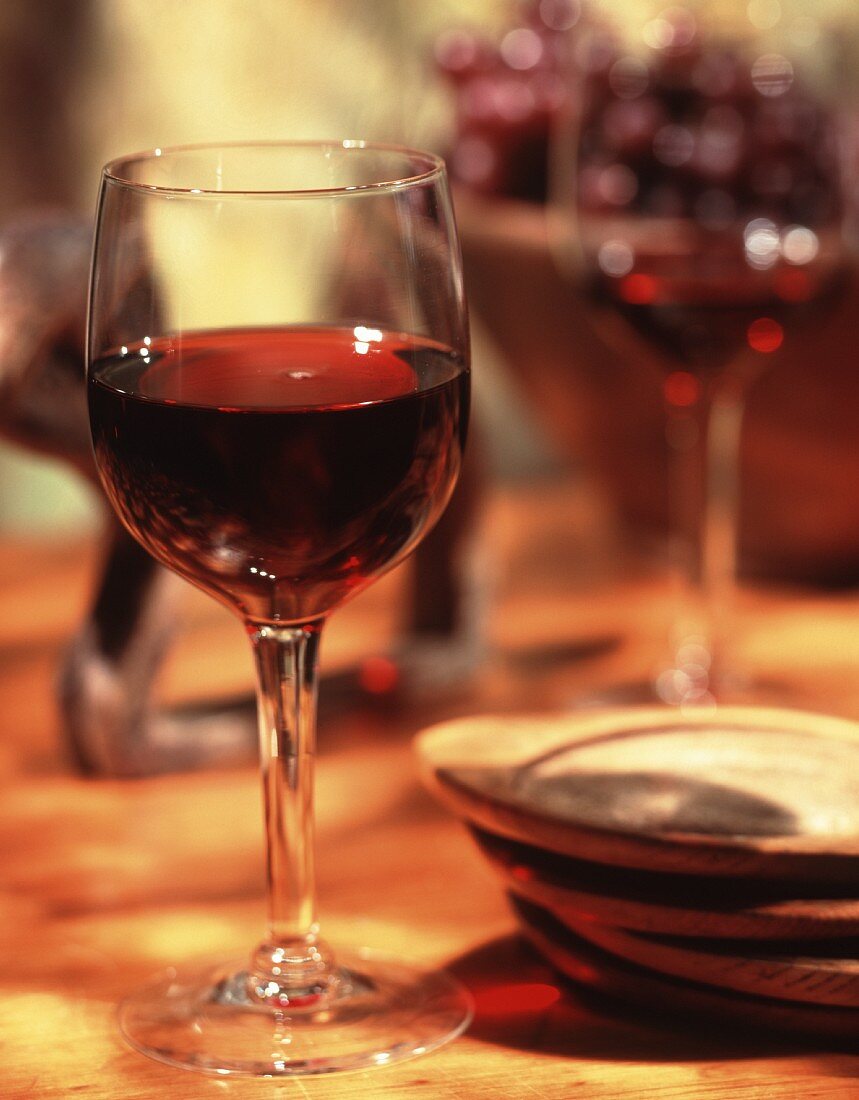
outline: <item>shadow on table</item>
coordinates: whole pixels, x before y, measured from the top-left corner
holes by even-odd
[[[646,1015],[614,999],[576,985],[554,972],[520,936],[512,935],[488,943],[456,960],[450,968],[471,991],[476,1001],[475,1018],[469,1030],[470,1037],[487,1043],[543,1053],[598,1060],[653,1063],[710,1061],[796,1054],[798,1043],[804,1051],[820,1049],[813,1041],[763,1032],[755,1034],[706,1019],[675,1016],[663,1005],[653,1005]],[[843,1052],[845,1048],[827,1044],[826,1050]]]

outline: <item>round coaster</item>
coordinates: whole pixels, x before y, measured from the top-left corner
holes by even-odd
[[[803,712],[757,707],[723,707],[713,713],[661,708],[620,708],[595,714],[537,718],[490,717],[462,720],[426,731],[416,742],[427,780],[443,800],[475,826],[528,844],[594,862],[672,872],[735,877],[763,877],[805,882],[850,884],[859,881],[859,726],[854,722]]]
[[[680,936],[775,941],[859,937],[859,900],[852,897],[785,897],[785,883],[763,883],[759,880],[696,876],[616,868],[561,856],[472,828],[477,844],[514,895],[548,910],[567,923],[584,920],[640,932]]]
[[[844,957],[851,951],[855,954],[859,943],[844,944],[841,958],[804,954],[800,944],[790,954],[784,944],[776,951],[767,951],[762,943],[742,953],[737,945],[727,949],[718,941],[680,941],[670,937],[656,938],[581,920],[565,922],[577,936],[621,958],[664,974],[742,993],[814,1004],[859,1008],[859,958]]]
[[[541,955],[562,974],[574,982],[621,1001],[644,1008],[649,1020],[664,1015],[673,1019],[704,1018],[754,1031],[787,1032],[813,1036],[829,1043],[848,1044],[852,1051],[859,1036],[859,1011],[849,1008],[794,1003],[765,997],[740,994],[666,976],[628,962],[597,947],[573,933],[549,914],[527,903],[517,902],[515,906],[524,934]]]

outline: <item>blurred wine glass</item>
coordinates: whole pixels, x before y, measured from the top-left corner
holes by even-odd
[[[784,18],[778,2],[731,0],[714,10],[692,1],[663,10],[643,3],[624,9],[623,18],[604,19],[598,4],[570,49],[575,88],[554,148],[553,204],[564,256],[603,339],[635,370],[655,369],[661,387],[669,462],[670,551],[680,596],[667,657],[650,682],[618,686],[617,695],[637,701],[659,700],[680,706],[762,696],[765,690],[742,673],[731,652],[731,616],[735,587],[740,445],[745,397],[755,380],[799,334],[822,324],[847,284],[847,221],[843,182],[849,146],[843,127],[850,86],[844,37],[808,18]]]

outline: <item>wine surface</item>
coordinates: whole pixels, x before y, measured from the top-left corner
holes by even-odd
[[[353,329],[296,328],[207,331],[144,340],[96,361],[90,371],[89,406],[96,461],[109,499],[126,525],[153,557],[256,622],[302,622],[324,615],[405,556],[442,511],[452,491],[460,468],[468,417],[469,372],[463,360],[440,344],[360,326]]]

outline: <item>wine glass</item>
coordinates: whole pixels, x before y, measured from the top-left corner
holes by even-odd
[[[443,512],[460,470],[469,406],[469,347],[459,250],[443,161],[427,153],[354,141],[338,143],[244,144],[163,149],[114,161],[104,169],[97,216],[88,335],[88,397],[95,458],[106,493],[124,525],[155,558],[223,603],[241,619],[250,641],[257,671],[268,900],[268,934],[246,957],[185,974],[172,970],[152,985],[132,992],[120,1009],[121,1030],[132,1045],[162,1062],[217,1074],[274,1075],[320,1074],[391,1063],[433,1048],[461,1032],[470,1019],[470,997],[452,978],[362,951],[332,950],[319,934],[314,897],[313,778],[317,654],[327,615],[405,557]]]
[[[740,442],[744,403],[750,386],[780,350],[805,329],[821,324],[847,284],[840,106],[847,93],[835,37],[827,37],[813,20],[782,17],[779,4],[728,2],[717,9],[690,1],[662,10],[642,2],[626,12],[622,24],[599,18],[600,7],[574,48],[578,86],[557,142],[554,185],[567,256],[602,337],[636,370],[643,364],[658,371],[665,413],[672,562],[681,596],[668,659],[650,683],[626,685],[616,693],[628,700],[710,705],[731,698],[760,699],[767,691],[744,676],[727,652],[736,578]]]

